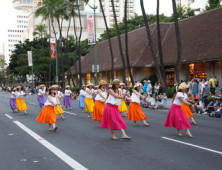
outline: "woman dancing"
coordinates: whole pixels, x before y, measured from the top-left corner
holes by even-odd
[[[106,83],[106,81],[102,80],[101,80],[99,84],[100,84],[97,93],[95,100],[94,108],[93,109],[93,113],[92,120],[99,121],[100,124],[102,116],[102,115],[105,108],[105,104],[104,104],[107,98]]]
[[[56,88],[54,87],[50,87],[49,89],[49,93],[46,103],[45,101],[45,105],[40,113],[37,118],[36,121],[42,123],[48,123],[49,127],[49,131],[55,130],[54,131],[55,133],[58,128],[56,125],[56,115],[54,107],[61,107],[61,105],[59,106],[56,105],[60,103],[59,102],[57,95],[56,97]]]
[[[90,82],[87,86],[86,91],[86,95],[84,103],[85,103],[85,107],[86,111],[89,115],[88,114],[89,119],[91,117],[91,113],[93,113],[93,109],[94,105],[93,98],[94,90],[92,88],[93,84],[91,83]]]
[[[82,110],[83,113],[84,111],[83,110],[85,107],[84,101],[86,96],[86,90],[85,92],[86,86],[87,85],[83,85],[80,91],[80,96],[78,102],[78,108],[81,108]]]
[[[27,96],[25,95],[27,94],[22,91],[21,90],[21,86],[19,86],[17,87],[16,98],[16,102],[18,113],[20,116],[20,111],[24,111],[24,114],[27,115],[28,115],[26,111],[27,109],[27,107],[23,99],[23,96]]]
[[[127,97],[123,97],[122,93],[118,90],[121,81],[118,79],[114,79],[112,83],[112,88],[109,89],[109,95],[107,100],[106,101],[107,104],[104,110],[101,122],[100,127],[103,128],[111,129],[111,135],[112,133],[111,139],[114,140],[118,140],[118,138],[114,135],[115,130],[121,130],[122,134],[122,138],[130,140],[131,138],[126,135],[124,130],[126,127],[125,123],[124,122],[118,109],[118,107],[121,103],[120,99],[128,99]]]
[[[69,106],[70,108],[70,110],[72,110],[72,106],[73,104],[71,100],[70,96],[72,93],[70,89],[69,91],[70,87],[68,84],[65,88],[66,88],[64,96],[64,100],[63,103],[66,107],[67,110]]]
[[[10,106],[12,110],[12,112],[15,112],[17,107],[16,106],[16,88],[14,88],[10,91],[12,91],[11,94],[10,100],[9,103],[10,101]]]
[[[45,101],[44,97],[45,93],[45,85],[43,84],[39,86],[41,87],[40,88],[38,92],[38,98],[40,109],[41,110],[44,105]]]
[[[61,117],[61,119],[65,119],[64,115],[63,117],[64,111],[62,109],[62,105],[60,108],[60,103],[61,102],[57,103],[57,107],[54,107],[56,115],[60,115]],[[59,91],[58,90],[59,86],[58,88],[58,85],[54,85],[51,87],[54,87],[56,91],[55,90],[56,96],[58,99],[59,102],[59,98],[62,102],[62,96],[61,96],[63,93]]]
[[[121,114],[122,112],[123,114],[123,116],[126,117],[125,111],[126,112],[127,111],[127,107],[125,103],[126,102],[121,99],[121,104],[122,105],[118,106],[118,108]],[[125,85],[124,83],[120,83],[120,88],[117,90],[121,91],[122,95],[125,96],[126,96],[126,90],[124,89]]]
[[[145,126],[149,127],[150,125],[145,121],[146,117],[142,111],[139,105],[140,103],[140,98],[144,99],[145,97],[139,93],[139,90],[141,85],[142,84],[138,83],[134,86],[134,88],[131,99],[131,103],[130,103],[126,119],[133,121],[134,121],[134,126],[137,126],[136,121],[140,121],[142,120],[144,124],[144,126]]]
[[[97,93],[98,95],[98,90],[99,86],[97,86],[99,85],[95,86],[93,97],[93,101],[95,104],[95,100]]]
[[[183,103],[189,106],[191,106],[191,104],[184,99],[184,94],[188,86],[183,83],[181,85],[180,83],[179,89],[176,93],[173,98],[173,103],[167,115],[166,119],[164,123],[164,126],[172,128],[173,127],[177,129],[178,131],[178,136],[182,137],[183,136],[180,131],[180,129],[186,129],[186,135],[187,135],[192,138],[193,137],[190,132],[189,129],[191,127],[190,124],[187,119],[182,109],[181,108],[181,104]]]

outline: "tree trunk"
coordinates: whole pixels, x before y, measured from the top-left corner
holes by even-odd
[[[80,86],[81,89],[82,85],[82,80],[81,65],[81,55],[80,42],[82,34],[82,24],[81,20],[80,11],[78,7],[78,12],[80,24],[80,33],[78,47],[79,45],[78,50],[79,48],[78,52],[79,51],[78,55],[79,53],[79,78],[80,84],[79,82]]]
[[[109,31],[105,15],[101,0],[99,0],[101,9],[102,9],[102,12],[106,28],[107,35],[109,44],[110,51],[111,57],[111,73],[112,81],[114,78],[114,69],[113,71],[114,63],[114,59],[113,55],[112,46],[109,34]]]
[[[151,51],[155,65],[155,66],[157,70],[157,74],[161,82],[165,81],[164,80],[161,73],[158,61],[156,55],[152,40],[152,39],[149,27],[148,22],[146,15],[146,13],[144,7],[143,0],[140,0],[140,3],[143,16],[145,24],[147,35],[150,46]]]
[[[124,15],[125,29],[125,50],[127,65],[128,70],[133,87],[134,85],[134,81],[131,71],[130,63],[129,59],[128,48],[128,36],[127,21],[127,6],[128,0],[125,0],[125,8]]]
[[[114,0],[111,0],[112,6],[114,17],[116,29],[118,37],[119,48],[122,61],[123,67],[123,81],[126,85],[126,70],[125,61],[124,59],[122,47],[120,35],[117,21],[115,9],[114,2]]]
[[[157,27],[158,43],[159,50],[160,66],[160,70],[164,81],[162,82],[163,84],[163,88],[165,93],[167,89],[166,77],[165,79],[166,75],[165,77],[165,72],[163,60],[162,47],[161,35],[160,30],[159,15],[159,0],[157,0]]]
[[[49,74],[48,79],[49,83],[48,81],[49,88],[51,85],[51,50],[49,47],[49,50],[50,61],[49,68]],[[51,34],[51,30],[50,27],[51,29],[50,20],[50,15],[49,17],[49,46],[50,48],[50,40]],[[56,37],[55,36],[55,38],[56,38]]]
[[[177,55],[176,73],[176,80],[179,84],[180,80],[180,63],[182,50],[181,48],[181,44],[180,35],[178,22],[177,11],[176,4],[175,0],[172,0],[173,10],[174,15],[175,31],[176,35],[177,47],[178,54]]]

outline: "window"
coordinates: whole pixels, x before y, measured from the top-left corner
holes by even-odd
[[[91,74],[89,73],[87,74],[86,75],[86,84],[91,83]]]

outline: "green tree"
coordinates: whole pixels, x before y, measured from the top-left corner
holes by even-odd
[[[222,6],[220,3],[221,3],[221,0],[208,0],[208,5],[204,7],[206,8],[202,11],[205,12],[218,8]]]

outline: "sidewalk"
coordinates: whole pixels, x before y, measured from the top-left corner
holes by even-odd
[[[169,98],[171,99],[167,99],[167,104],[165,109],[168,109],[166,110],[170,109],[170,108],[172,104],[173,98]]]

